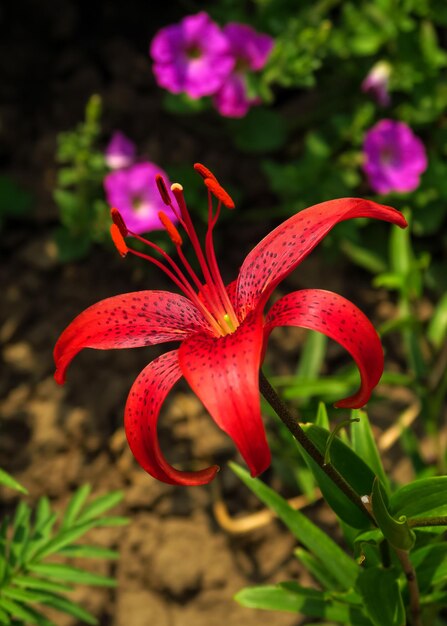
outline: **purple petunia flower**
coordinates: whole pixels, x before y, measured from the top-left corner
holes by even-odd
[[[363,147],[365,158],[363,169],[367,175],[370,185],[374,191],[383,194],[393,191],[402,192],[414,191],[419,185],[421,175],[427,167],[427,160],[426,151],[423,143],[413,132],[409,126],[404,123],[384,118],[367,132]]]
[[[104,186],[106,194],[107,202],[121,213],[130,231],[137,234],[163,228],[158,215],[159,211],[163,210],[174,223],[176,218],[162,200],[155,181],[155,175],[160,173],[167,181],[167,174],[155,164],[150,162],[141,162],[124,169],[109,173],[104,180]]]
[[[214,96],[213,100],[214,104],[221,115],[236,118],[245,116],[251,106],[260,103],[259,98],[252,98],[247,94],[246,75],[248,71],[258,71],[264,67],[274,44],[274,40],[270,36],[258,33],[248,25],[235,23],[231,23],[224,27],[223,31],[228,40],[235,61],[234,69]]]
[[[362,83],[361,88],[364,93],[369,93],[372,97],[379,105],[384,107],[390,105],[391,99],[388,90],[389,80],[391,73],[391,66],[386,61],[381,61],[374,65],[369,72]]]
[[[105,159],[107,166],[111,169],[119,169],[127,167],[134,162],[136,153],[136,146],[125,134],[119,131],[115,131],[105,151]]]
[[[153,69],[158,84],[173,93],[184,92],[193,98],[198,98],[212,94],[219,88],[232,70],[235,62],[230,50],[229,44],[218,25],[213,22],[207,13],[202,11],[195,15],[185,17],[180,23],[162,28],[155,36],[150,47],[150,53],[154,62]]]

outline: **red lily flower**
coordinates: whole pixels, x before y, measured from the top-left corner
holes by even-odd
[[[276,302],[265,317],[263,311],[274,289],[313,249],[338,222],[357,217],[377,218],[405,227],[405,218],[395,209],[362,199],[346,198],[323,202],[300,212],[284,222],[263,239],[248,255],[242,265],[237,279],[225,288],[216,260],[213,243],[213,231],[222,205],[234,208],[233,201],[210,171],[199,163],[194,168],[201,174],[208,189],[209,218],[204,250],[201,246],[186,206],[181,185],[175,183],[171,188],[173,199],[161,177],[156,178],[164,203],[173,210],[191,242],[198,259],[203,277],[199,278],[185,257],[181,235],[166,215],[161,212],[160,219],[176,248],[184,270],[159,247],[136,234],[128,231],[119,213],[113,209],[111,233],[119,252],[124,256],[130,252],[157,265],[174,281],[184,295],[163,291],[141,291],[108,298],[86,309],[63,332],[55,346],[56,382],[63,384],[68,364],[82,348],[106,349],[145,346],[171,341],[180,341],[180,347],[155,359],[139,375],[132,387],[125,407],[125,428],[130,448],[139,463],[149,474],[169,484],[199,485],[211,481],[219,467],[214,466],[195,472],[179,471],[168,464],[160,449],[157,434],[157,422],[160,409],[170,389],[183,375],[215,421],[234,441],[254,477],[265,470],[271,461],[261,416],[258,376],[270,332],[277,326],[297,326],[321,332],[338,342],[351,354],[361,373],[361,386],[355,394],[337,403],[339,407],[361,407],[367,402],[383,371],[383,352],[377,333],[368,319],[353,303],[332,292],[315,289],[307,289],[290,293]],[[159,255],[155,257],[129,248],[124,239],[127,234],[145,243]]]

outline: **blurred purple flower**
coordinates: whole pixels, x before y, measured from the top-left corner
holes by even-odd
[[[246,75],[248,71],[260,71],[266,63],[274,44],[274,40],[270,36],[258,33],[248,25],[235,23],[230,23],[222,29],[229,43],[235,61],[234,69],[214,96],[213,101],[220,114],[224,116],[237,118],[245,116],[251,106],[260,103],[260,98],[249,97],[246,82]]]
[[[155,181],[156,174],[160,174],[167,180],[167,174],[155,164],[150,162],[141,162],[124,169],[109,173],[104,180],[104,185],[107,201],[111,207],[116,208],[122,215],[129,229],[137,234],[163,228],[157,213],[162,210],[168,215],[171,221],[175,222],[176,218],[162,200]]]
[[[378,193],[384,194],[392,191],[405,192],[413,191],[419,186],[420,176],[427,167],[427,159],[425,147],[422,142],[405,123],[388,119],[384,119],[379,122],[366,133],[363,148],[365,159],[363,168],[368,178],[371,188]]]
[[[121,169],[129,166],[134,162],[136,153],[136,146],[125,134],[119,131],[115,131],[105,151],[105,160],[108,167],[112,169]]]
[[[165,27],[158,31],[151,43],[150,53],[154,62],[153,69],[158,84],[173,93],[184,92],[194,99],[213,94],[219,88],[232,70],[235,62],[230,50],[228,42],[218,25],[214,23],[206,12],[202,11],[195,15],[185,17],[180,23]]]
[[[391,68],[390,64],[382,60],[374,65],[369,72],[362,83],[361,88],[364,93],[368,93],[379,105],[384,107],[390,105],[391,99],[388,90],[389,80],[391,73]]]

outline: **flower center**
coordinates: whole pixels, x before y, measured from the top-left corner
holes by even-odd
[[[161,197],[189,238],[199,263],[200,271],[199,276],[188,261],[183,251],[183,240],[177,228],[165,212],[159,211],[160,221],[175,247],[183,269],[159,246],[135,233],[128,230],[121,215],[116,209],[112,209],[112,218],[114,223],[111,228],[112,238],[120,254],[125,257],[128,252],[150,261],[161,269],[201,311],[216,335],[221,336],[234,332],[239,325],[239,321],[222,278],[216,259],[213,238],[213,231],[218,219],[222,204],[228,208],[234,208],[234,204],[230,196],[221,186],[214,175],[203,165],[195,164],[195,169],[203,178],[208,191],[208,225],[203,248],[200,243],[185,202],[182,186],[175,182],[170,188],[175,200],[175,205],[162,176],[156,175],[156,181]],[[140,241],[156,252],[161,259],[128,247],[123,238],[128,235]],[[217,198],[217,209],[213,204]]]
[[[199,45],[197,44],[193,44],[186,48],[186,55],[188,59],[193,60],[200,58],[202,55],[202,51]]]
[[[383,148],[382,148],[380,152],[380,160],[383,165],[396,165],[398,160],[397,156],[395,152],[392,147],[387,146]]]

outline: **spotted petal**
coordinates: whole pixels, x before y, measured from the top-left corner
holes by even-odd
[[[405,227],[407,222],[400,212],[393,208],[370,201],[356,198],[343,198],[317,204],[298,213],[284,222],[263,239],[247,256],[240,270],[237,286],[238,314],[243,318],[258,305],[263,306],[277,285],[306,257],[337,223],[351,218],[366,217],[384,220]]]
[[[62,384],[65,380],[65,373],[69,364],[76,354],[84,348],[104,349],[138,347],[152,345],[169,341],[180,341],[191,334],[200,331],[206,331],[208,326],[199,310],[185,297],[165,291],[141,291],[115,296],[101,301],[86,309],[72,321],[59,338],[54,350],[54,357],[56,365],[55,380]]]
[[[359,408],[368,402],[372,391],[379,381],[383,371],[383,352],[380,340],[373,326],[366,316],[351,302],[339,295],[329,291],[313,289],[307,289],[288,294],[276,302],[267,315],[265,329],[266,336],[277,326],[296,326],[321,332],[339,343],[351,354],[359,369],[361,377],[361,386],[357,393],[336,403],[337,407]]]
[[[263,326],[262,317],[253,313],[231,334],[218,338],[202,332],[185,340],[179,348],[179,361],[182,372],[194,392],[201,400],[219,427],[232,438],[250,469],[253,476],[257,475],[266,469],[270,462],[270,454],[261,417],[259,387],[258,381],[263,337]]]
[[[205,484],[211,481],[218,470],[217,465],[195,472],[185,472],[177,470],[168,464],[160,449],[157,433],[157,423],[160,409],[167,395],[173,386],[182,376],[178,361],[178,352],[175,350],[162,355],[149,364],[140,374],[132,386],[125,408],[125,429],[129,445],[136,459],[143,469],[154,477],[165,483],[188,486]]]

